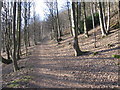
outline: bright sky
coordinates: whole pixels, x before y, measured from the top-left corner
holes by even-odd
[[[43,21],[44,17],[45,19],[45,10],[47,7],[45,3],[44,4],[45,0],[36,0],[35,5],[36,3],[36,14],[40,14],[39,15]],[[65,4],[65,0],[58,0],[58,9],[61,10],[61,7]]]

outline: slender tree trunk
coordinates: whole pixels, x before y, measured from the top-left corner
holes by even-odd
[[[2,48],[1,44],[2,46],[1,39],[2,38],[1,35],[2,35],[1,32],[1,12],[2,6],[2,2],[0,0],[0,61],[2,61],[1,50],[1,46]]]
[[[104,26],[103,15],[102,10],[102,6],[100,1],[99,3],[99,16],[100,24],[101,28],[102,36],[106,36],[106,32]]]
[[[30,18],[31,12],[30,14],[31,6],[31,2],[29,2],[28,5],[28,36],[27,34],[28,38],[27,36],[28,42],[28,46],[30,47],[31,46],[30,43],[30,30],[29,30]]]
[[[106,19],[105,6],[105,2],[102,2],[102,7],[103,19],[104,25],[104,29],[107,30]]]
[[[78,30],[76,22],[75,9],[75,4],[77,3],[73,2],[72,2],[71,15],[72,28],[73,36],[73,47],[75,52],[75,56],[77,56],[81,55],[82,52],[79,47],[78,40],[78,33],[77,28]]]
[[[11,48],[12,46],[13,45],[12,42],[12,38],[13,40],[12,34],[13,26],[12,28],[13,23],[12,25],[12,19],[10,22],[9,34],[10,36],[9,35],[10,43]],[[13,2],[11,2],[10,5],[11,5],[10,10],[10,15],[12,18],[13,14],[13,10],[12,12],[13,8]],[[10,49],[10,53],[12,57],[13,56],[13,52],[12,49]]]
[[[36,27],[35,20],[36,22],[36,18],[35,14],[36,16],[35,9],[35,4],[34,6],[33,9],[34,7],[33,12],[34,22],[34,26],[33,37],[34,45],[37,45],[36,38],[36,34],[35,27],[36,29],[35,25]]]
[[[59,15],[58,8],[58,4],[57,0],[56,1],[56,5],[57,13],[56,20],[58,21],[56,21],[58,33],[58,43],[59,41],[60,40],[62,35],[61,34],[59,21]]]
[[[50,39],[54,39],[55,35],[54,37],[55,33],[54,30],[55,32],[54,27],[54,21],[53,12],[52,15],[52,32],[51,36],[52,38]]]
[[[77,31],[79,31],[79,27],[78,29],[79,25],[79,2],[76,2],[76,9],[77,7],[76,14],[77,14],[76,17],[77,15],[76,21],[77,27]]]
[[[26,53],[26,57],[28,52],[27,47],[27,40],[28,42],[27,37],[27,3],[25,1],[24,6],[25,10],[24,15],[25,13],[24,19],[25,23],[24,30],[24,41]]]
[[[120,27],[120,2],[119,0],[118,10],[119,8],[118,12],[119,24],[119,29]]]
[[[95,20],[93,8],[94,3],[93,2],[89,3],[91,4],[91,11],[92,21],[94,32],[94,46],[96,49],[96,38],[95,25]]]
[[[107,34],[109,34],[110,28],[110,4],[109,0],[108,1],[108,12],[107,25]]]
[[[70,26],[70,33],[73,37],[72,29],[72,25],[71,18],[69,5],[69,1],[67,0],[68,13],[68,15]]]
[[[36,38],[36,34],[35,27],[36,29],[35,24],[36,26],[35,21],[35,15],[34,18],[34,32],[33,33],[34,45],[37,45]]]
[[[21,47],[21,2],[19,2],[18,5],[18,48],[17,55],[17,59],[20,59],[20,55]]]
[[[120,1],[118,0],[118,21],[119,25],[118,36],[118,43],[120,40]],[[120,56],[120,49],[118,49],[118,53]],[[120,47],[120,44],[118,44],[118,47]],[[120,80],[120,79],[119,78],[119,80]],[[119,83],[119,85],[120,85],[120,84]]]
[[[14,48],[13,53],[13,65],[14,71],[17,71],[19,69],[18,66],[16,56],[16,36],[15,38],[16,32],[16,2],[14,2],[13,13],[13,44]]]
[[[84,33],[86,37],[88,37],[88,33],[86,21],[86,15],[85,6],[85,2],[83,2],[83,11],[84,15],[83,13],[84,21]]]
[[[80,26],[81,16],[81,2],[79,2],[78,9],[78,28],[79,30],[78,30],[81,35],[82,32],[80,30]]]
[[[9,38],[8,25],[8,13],[9,15],[8,11],[9,11],[6,3],[5,14],[6,14],[5,17],[6,21],[5,19],[5,26],[6,24],[5,29],[5,44],[6,48],[7,58],[10,59],[10,54],[9,50],[10,50],[9,46],[10,42],[9,43]]]

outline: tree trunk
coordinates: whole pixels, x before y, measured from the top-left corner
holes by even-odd
[[[27,2],[25,2],[24,5],[25,10],[24,15],[25,26],[24,27],[24,42],[26,53],[26,57],[28,52],[27,47]]]
[[[96,49],[96,38],[95,25],[95,20],[93,8],[94,3],[92,1],[91,3],[91,11],[92,21],[94,32],[94,46]]]
[[[119,8],[118,13],[118,14],[119,22],[118,20],[119,24],[119,29],[120,27],[120,2],[119,0],[118,10]]]
[[[100,24],[102,35],[102,36],[106,36],[106,32],[104,26],[103,15],[102,10],[102,6],[100,1],[99,3],[99,16]]]
[[[73,2],[72,2],[71,15],[72,28],[73,36],[73,49],[74,47],[75,56],[77,56],[81,55],[82,52],[79,47],[78,40],[78,33],[77,29],[78,29],[76,22],[75,9],[75,4],[77,3]]]
[[[68,15],[70,26],[70,33],[73,37],[72,29],[72,25],[71,18],[69,5],[69,1],[67,0],[68,13]]]
[[[27,36],[28,44],[29,48],[31,46],[30,43],[30,30],[29,30],[30,18],[31,12],[30,14],[31,6],[31,2],[28,2],[28,36],[27,34],[28,38]]]
[[[19,2],[18,5],[18,47],[17,51],[18,49],[17,54],[17,59],[20,59],[20,55],[21,45],[21,2]]]
[[[34,8],[33,11],[34,9],[33,13],[34,21],[34,26],[33,37],[34,45],[37,45],[36,38],[36,31],[35,30],[36,26],[35,28],[36,24],[35,23],[36,19],[35,14],[36,16],[35,10],[35,6],[32,8]]]
[[[106,19],[105,6],[105,2],[100,3],[102,4],[102,8],[103,18],[104,25],[104,29],[107,30]]]
[[[10,51],[9,45],[10,47],[9,43],[10,45],[9,38],[8,25],[8,12],[9,14],[8,10],[9,11],[6,3],[5,14],[6,14],[5,17],[5,26],[6,24],[5,29],[5,46],[6,48],[7,58],[10,59],[10,52],[9,49]]]
[[[2,35],[1,32],[1,12],[2,6],[2,2],[0,0],[0,59],[2,62],[1,50],[1,46],[2,48],[1,44],[2,46],[1,39],[2,38],[1,35]]]
[[[16,2],[14,2],[13,13],[13,44],[14,48],[13,53],[13,65],[14,71],[17,71],[19,69],[17,64],[16,53],[16,36],[15,38],[16,34]]]
[[[83,11],[84,15],[83,13],[84,23],[84,33],[86,37],[88,37],[88,33],[86,21],[86,15],[85,6],[85,2],[83,2]]]
[[[78,29],[80,30],[78,30],[80,34],[82,33],[80,29],[80,25],[81,17],[81,2],[77,3],[79,4],[78,7],[77,11],[78,9]]]
[[[110,4],[109,0],[108,1],[108,12],[107,25],[107,34],[109,34],[110,28]]]
[[[118,16],[119,22],[118,20],[119,24],[119,30],[120,28],[120,1],[117,3],[119,3],[118,8]],[[120,41],[120,29],[118,32],[118,38],[119,36],[118,41]],[[118,50],[118,54],[120,54],[120,49]],[[119,46],[120,47],[120,43]],[[119,80],[120,80],[120,79],[119,78]]]
[[[58,21],[56,21],[58,33],[58,43],[59,41],[60,40],[62,35],[61,34],[60,26],[59,21],[59,15],[58,8],[58,4],[57,0],[56,1],[56,5],[57,13],[56,20]]]
[[[34,32],[33,33],[34,45],[37,45],[36,39],[36,35],[35,26],[35,15],[34,18]]]

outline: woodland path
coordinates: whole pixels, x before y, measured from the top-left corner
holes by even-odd
[[[39,88],[104,88],[111,87],[109,88],[118,87],[118,68],[117,64],[118,60],[110,56],[114,53],[117,53],[118,47],[109,48],[104,48],[104,50],[99,49],[105,45],[102,45],[100,46],[96,49],[91,48],[91,45],[93,44],[88,44],[92,42],[90,37],[90,39],[90,42],[85,43],[86,41],[81,44],[84,45],[81,49],[84,49],[84,51],[87,45],[87,50],[91,51],[95,51],[99,50],[99,52],[98,54],[94,56],[90,53],[77,57],[73,56],[74,52],[71,46],[70,47],[69,39],[64,39],[66,40],[62,41],[60,45],[54,44],[43,43],[34,47],[32,50],[32,54],[30,55],[28,59],[22,60],[18,63],[21,65],[26,66],[20,72],[9,74],[4,72],[4,74],[8,74],[5,76],[3,76],[4,84],[5,87],[7,87],[5,83],[8,85],[11,84],[7,81],[11,81],[19,78],[23,78],[23,76],[30,76],[31,80],[30,80],[26,82],[19,82],[19,86],[17,87]],[[9,66],[5,67],[8,68],[13,67],[9,65]],[[102,41],[102,44],[104,44],[104,38]],[[111,36],[108,36],[109,40]],[[115,35],[116,35],[115,33],[112,37]],[[106,44],[106,40],[105,38],[105,42]],[[85,40],[87,40],[89,41],[88,39]]]
[[[94,88],[98,88],[103,87],[101,88],[110,87],[117,87],[118,81],[118,67],[116,67],[115,62],[113,58],[106,57],[102,58],[92,57],[86,57],[85,55],[78,57],[71,56],[69,52],[74,52],[72,51],[67,52],[58,50],[58,46],[57,48],[56,45],[49,46],[51,45],[43,44],[45,45],[38,45],[35,50],[34,54],[30,57],[31,59],[30,63],[31,62],[33,62],[33,66],[31,67],[34,67],[33,72],[30,73],[30,75],[34,77],[33,78],[29,87],[36,88],[36,87],[41,88],[39,87],[48,88],[87,88],[89,87]],[[67,55],[64,54],[67,53]]]

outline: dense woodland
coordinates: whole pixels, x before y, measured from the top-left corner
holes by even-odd
[[[36,14],[35,7],[35,3],[33,2],[21,2],[21,0],[17,0],[20,2],[10,2],[6,1],[0,2],[0,12],[1,16],[0,27],[0,59],[2,63],[3,64],[8,65],[12,64],[14,72],[18,71],[18,72],[22,72],[18,70],[22,69],[19,63],[19,66],[18,63],[21,59],[26,58],[31,55],[30,49],[32,49],[29,47],[33,47],[38,46],[43,44],[43,47],[45,42],[51,41],[58,46],[59,46],[64,43],[64,37],[70,36],[73,39],[66,45],[66,47],[70,44],[72,47],[73,52],[74,50],[74,57],[80,57],[86,55],[86,53],[90,53],[86,50],[84,50],[79,47],[82,47],[80,43],[78,36],[83,35],[80,37],[93,41],[93,48],[97,49],[98,48],[97,43],[97,36],[98,32],[96,30],[100,25],[100,29],[99,34],[101,39],[104,38],[109,37],[107,36],[111,35],[111,30],[119,29],[118,30],[119,33],[120,23],[120,1],[111,2],[108,0],[105,1],[107,2],[99,2],[101,1],[95,2],[84,2],[84,0],[81,2],[74,2],[67,0],[65,2],[62,8],[64,9],[60,10],[59,11],[58,6],[59,4],[57,0],[53,0],[53,2],[49,2],[49,0],[45,2],[47,9],[45,10],[46,14],[46,18],[43,20],[40,19],[39,15]],[[111,57],[120,58],[119,54],[114,54],[116,55],[111,55]],[[107,45],[109,46],[107,47],[112,47],[112,43],[111,43]],[[92,32],[93,37],[91,40],[91,33]],[[92,54],[97,55],[97,51]],[[84,42],[90,42],[88,41],[81,41]],[[106,42],[108,42],[107,40],[106,38]],[[68,53],[70,52],[66,52],[66,54]],[[40,49],[41,51],[41,48],[37,48]],[[119,41],[119,36],[118,39]],[[49,43],[48,46],[50,45]]]

